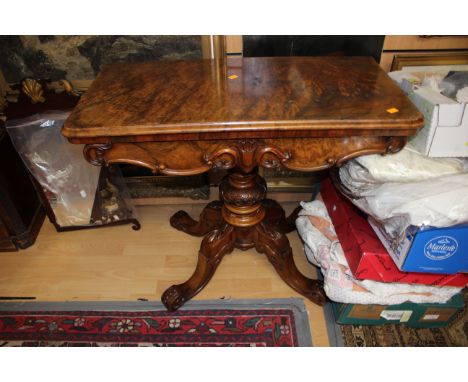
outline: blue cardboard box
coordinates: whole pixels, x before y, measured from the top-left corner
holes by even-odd
[[[374,219],[369,218],[369,222],[399,269],[405,272],[413,272],[447,274],[453,274],[463,272],[468,272],[468,224],[464,224],[450,227],[438,228],[426,226],[422,227],[417,227],[411,226],[407,228],[405,236],[397,245],[391,243],[386,236],[385,232]]]

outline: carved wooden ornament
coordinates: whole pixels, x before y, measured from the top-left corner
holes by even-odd
[[[84,149],[84,156],[91,163],[95,165],[106,165],[114,163],[128,163],[148,168],[154,173],[159,173],[167,175],[193,175],[203,173],[215,168],[226,170],[236,168],[245,173],[251,172],[255,167],[275,168],[281,166],[290,170],[306,172],[313,172],[341,165],[346,161],[357,156],[378,153],[384,154],[397,152],[403,147],[406,141],[406,137],[346,137],[342,138],[321,138],[245,140],[160,142],[87,144]]]
[[[33,104],[41,102],[45,102],[45,98],[43,96],[44,92],[40,83],[37,81],[33,79],[28,78],[22,81],[22,90],[31,100]]]

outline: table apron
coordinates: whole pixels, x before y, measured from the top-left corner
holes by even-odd
[[[313,172],[341,165],[348,160],[361,155],[396,153],[404,147],[407,138],[399,136],[392,137],[374,136],[353,136],[349,137],[325,138],[248,139],[158,142],[137,142],[90,144],[85,145],[83,152],[87,161],[94,165],[107,165],[117,163],[126,163],[148,168],[155,174],[176,175],[183,176],[201,174],[214,168],[221,169],[239,169],[243,172],[247,173],[258,167],[270,168],[283,167],[290,170],[306,172]]]

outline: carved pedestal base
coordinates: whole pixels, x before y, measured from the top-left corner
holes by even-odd
[[[180,210],[171,219],[172,226],[189,234],[204,237],[200,248],[197,267],[189,280],[182,284],[173,286],[164,292],[162,299],[168,310],[175,310],[203,289],[213,275],[223,256],[236,248],[244,250],[254,248],[266,255],[284,281],[294,289],[317,304],[324,304],[325,298],[320,282],[306,278],[297,269],[294,263],[289,243],[285,234],[295,228],[294,224],[299,208],[287,219],[282,208],[275,202],[266,198],[266,183],[258,174],[258,167],[271,168],[283,167],[289,170],[308,172],[330,169],[360,155],[380,153],[384,154],[398,152],[406,142],[406,136],[369,135],[348,136],[349,130],[342,137],[335,131],[336,136],[324,136],[304,138],[226,139],[214,140],[148,141],[144,139],[139,142],[120,141],[101,143],[88,143],[84,149],[84,155],[89,162],[95,165],[107,165],[115,163],[127,163],[145,167],[155,173],[176,176],[194,175],[204,173],[214,168],[232,171],[220,185],[220,201],[210,203],[202,212],[198,222]]]
[[[220,187],[221,201],[212,202],[205,207],[198,222],[189,217],[184,211],[177,212],[171,219],[171,225],[176,228],[192,235],[199,236],[206,235],[201,244],[196,268],[192,276],[184,283],[172,286],[165,291],[162,296],[162,301],[168,310],[172,311],[177,309],[202,290],[212,277],[223,257],[235,248],[243,250],[254,248],[259,252],[265,254],[282,279],[296,291],[317,304],[322,305],[327,301],[320,281],[309,279],[300,273],[294,262],[291,248],[286,233],[295,229],[295,220],[299,211],[298,207],[287,219],[283,209],[276,201],[265,199],[266,187],[264,180],[258,175],[256,171],[246,174],[235,172],[225,178]]]

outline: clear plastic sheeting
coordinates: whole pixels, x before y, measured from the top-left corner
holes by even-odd
[[[468,176],[466,159],[430,158],[425,157],[408,149],[404,149],[401,153],[384,157],[377,155],[373,155],[356,159],[350,161],[341,168],[339,173],[341,182],[340,188],[350,200],[362,210],[379,222],[386,232],[391,240],[400,241],[409,226],[422,226],[445,227],[468,222]]]
[[[322,201],[317,200],[309,203],[301,202],[303,208],[296,221],[298,232],[304,242],[305,253],[309,261],[320,267],[324,278],[324,290],[328,297],[333,301],[344,303],[363,304],[374,304],[391,305],[398,304],[408,301],[416,303],[444,303],[456,294],[460,292],[462,288],[452,287],[444,287],[398,283],[387,283],[369,280],[358,280],[354,278],[350,270],[341,246],[326,208]]]
[[[100,168],[89,164],[83,159],[82,146],[70,144],[61,134],[61,128],[69,113],[60,111],[39,114],[24,119],[7,122],[7,130],[17,150],[31,173],[42,187],[58,222],[61,227],[86,225],[90,224],[100,173]]]

